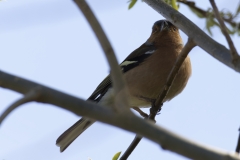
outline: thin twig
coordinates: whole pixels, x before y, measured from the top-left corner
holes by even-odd
[[[163,101],[167,94],[178,72],[185,59],[190,51],[196,46],[192,39],[189,38],[186,44],[179,55],[177,60],[171,71],[168,76],[167,81],[163,89],[159,95],[157,99],[150,110],[150,114],[148,118],[148,119],[153,120],[154,120],[156,115],[161,109],[163,102]],[[128,148],[122,156],[120,160],[124,160],[127,159],[132,152],[141,140],[143,138],[140,136],[136,135],[134,139]]]
[[[190,7],[196,10],[200,13],[201,13],[202,16],[207,17],[207,11],[204,10],[200,8],[195,5],[195,2],[191,1],[181,0],[176,0],[179,2],[188,6],[189,7]]]
[[[128,91],[123,78],[122,73],[119,66],[113,49],[109,41],[100,24],[89,6],[86,2],[85,0],[74,0],[74,1],[82,12],[87,20],[99,41],[107,59],[111,69],[111,79],[113,82],[113,86],[115,93],[115,105],[117,110],[120,111],[124,111],[127,109],[129,112],[128,101]]]
[[[236,160],[240,160],[240,157],[235,154],[229,153],[225,151],[221,151],[192,141],[175,134],[159,126],[153,124],[134,115],[128,115],[120,114],[115,112],[110,108],[103,107],[93,102],[83,100],[73,96],[64,93],[50,88],[28,80],[8,74],[0,70],[0,85],[1,87],[10,89],[23,94],[27,93],[33,89],[38,86],[41,88],[41,97],[37,100],[40,102],[51,104],[67,110],[80,116],[88,117],[129,131],[140,135],[153,141],[160,145],[165,149],[172,151],[187,157],[191,159],[199,159],[200,156],[203,160],[221,159]]]
[[[127,159],[131,154],[137,146],[141,140],[143,138],[141,136],[137,135],[136,134],[133,140],[127,149],[123,154],[119,160],[127,160]],[[149,119],[147,118],[149,117],[145,118],[145,119]]]
[[[197,26],[182,14],[174,9],[163,1],[161,0],[142,0],[145,2],[151,7],[164,17],[171,22],[181,30],[190,38],[192,38],[195,43],[204,50],[212,56],[229,67],[233,69],[238,72],[240,72],[240,61],[239,61],[234,65],[232,62],[232,57],[230,51],[224,46],[215,41],[205,33]]]
[[[39,89],[36,88],[27,93],[21,98],[12,104],[8,107],[7,108],[0,116],[0,126],[1,124],[6,117],[15,109],[21,105],[32,101],[36,101],[40,95]]]
[[[195,2],[191,1],[183,0],[176,0],[179,2],[186,5],[191,8],[195,10],[200,13],[203,17],[207,18],[208,16],[208,11],[202,9],[196,6]],[[222,17],[225,22],[226,22],[234,28],[238,27],[239,30],[240,28],[240,26],[235,22],[233,20],[234,16],[233,18],[228,18]],[[215,16],[214,13],[212,16],[216,17]]]
[[[236,151],[235,149],[236,153],[240,154],[240,128],[237,130],[239,131],[239,135],[237,144],[236,149]]]
[[[194,39],[188,38],[188,39],[187,43],[186,43],[178,57],[177,61],[176,62],[169,75],[168,76],[167,81],[162,91],[159,95],[155,103],[154,107],[157,107],[153,109],[157,112],[151,112],[150,113],[150,119],[154,120],[155,117],[158,111],[160,110],[164,100],[172,84],[179,70],[185,59],[189,53],[196,45],[193,40]]]
[[[135,137],[127,149],[124,153],[119,160],[127,160],[128,158],[139,143],[141,140],[143,138],[137,135]]]
[[[220,27],[227,41],[231,52],[230,52],[231,54],[233,63],[236,63],[239,57],[239,56],[232,40],[228,33],[227,29],[219,13],[218,9],[214,0],[210,0],[210,2],[213,8],[216,18],[218,21],[220,25]]]

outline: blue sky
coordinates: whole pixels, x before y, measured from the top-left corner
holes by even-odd
[[[0,2],[0,63],[0,69],[7,72],[39,83],[81,98],[86,99],[100,82],[110,71],[101,49],[95,37],[81,13],[72,1],[42,0],[6,0]],[[161,113],[156,119],[158,124],[178,134],[204,144],[234,152],[236,144],[240,122],[240,100],[239,96],[240,78],[239,74],[216,60],[197,46],[190,54],[193,73],[185,90],[178,96],[165,104]],[[55,141],[60,134],[79,119],[76,115],[55,106],[32,102],[24,105],[14,111],[3,123],[0,128],[0,159],[13,160],[28,160],[32,159],[39,160],[45,159],[72,160],[102,160],[111,159],[116,152],[125,150],[134,137],[132,133],[98,122],[91,127],[74,142],[64,153],[60,153]],[[123,0],[115,2],[107,0],[97,1],[88,1],[102,25],[112,44],[120,62],[131,52],[145,42],[151,32],[151,28],[154,22],[164,18],[143,2],[139,1],[133,9],[127,10],[127,0]],[[174,153],[162,150],[159,146],[147,139],[143,139],[129,159],[137,159],[141,160],[158,158],[162,159],[181,160],[185,158]],[[0,112],[16,100],[22,96],[16,92],[0,88]],[[205,21],[196,17],[185,6],[181,5],[180,11],[205,31]],[[216,2],[220,9],[228,9],[232,11],[236,9],[237,0],[230,3],[218,0]],[[213,28],[213,39],[227,46],[225,39],[220,33],[219,29]],[[232,36],[233,40],[238,51],[240,51],[240,41],[238,36]],[[206,7],[210,6],[208,0],[197,2],[197,6]],[[185,43],[187,39],[185,34],[180,33]]]

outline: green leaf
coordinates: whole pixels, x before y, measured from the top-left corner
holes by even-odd
[[[163,1],[172,7],[176,10],[178,10],[178,6],[176,0],[165,0]]]
[[[211,28],[214,24],[212,20],[209,18],[207,18],[206,21],[206,27],[210,35],[212,36]]]
[[[226,28],[229,34],[234,35],[236,32],[234,29],[232,30],[227,27]]]
[[[119,157],[121,153],[122,152],[117,152],[112,159],[113,160],[117,160]]]
[[[230,12],[220,12],[221,17],[228,19],[232,19],[233,17],[232,13]]]
[[[202,13],[195,9],[191,7],[189,7],[192,12],[196,14],[199,18],[205,18],[204,14],[203,16]]]
[[[130,3],[128,7],[128,9],[130,9],[136,4],[137,0],[131,0],[129,1]]]
[[[172,0],[164,0],[164,2],[170,5],[171,5],[170,2]]]
[[[174,9],[177,10],[178,10],[178,6],[176,0],[171,0],[171,4]]]
[[[215,25],[219,27],[220,29],[220,26],[216,20],[213,19],[211,20],[213,25],[211,26],[213,27]]]

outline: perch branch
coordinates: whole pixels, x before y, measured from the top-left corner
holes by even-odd
[[[6,88],[24,94],[28,92],[37,87],[41,90],[41,95],[37,101],[39,102],[51,104],[67,110],[80,116],[86,117],[106,123],[123,129],[131,132],[136,133],[141,136],[145,137],[160,145],[165,149],[182,155],[191,159],[197,159],[200,157],[205,160],[219,159],[234,160],[240,160],[240,158],[238,155],[215,149],[200,144],[187,139],[180,136],[150,122],[142,119],[138,117],[133,114],[120,114],[116,112],[109,108],[103,107],[93,102],[83,100],[75,97],[39,84],[25,79],[8,74],[0,70],[0,87]]]

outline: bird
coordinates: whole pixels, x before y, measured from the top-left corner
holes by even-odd
[[[140,47],[135,50],[120,63],[120,67],[123,73],[123,78],[124,78],[129,91],[129,101],[130,107],[136,109],[141,114],[145,114],[138,108],[145,107],[150,107],[152,103],[158,96],[165,84],[168,76],[176,61],[183,47],[183,42],[179,32],[179,29],[167,20],[158,20],[153,25],[150,37]],[[59,137],[56,141],[56,145],[60,147],[60,152],[62,152],[83,132],[96,121],[83,117],[62,134]],[[183,91],[190,77],[192,70],[189,56],[187,56],[179,70],[171,87],[163,102],[169,101]],[[97,87],[87,100],[89,101],[93,101],[103,106],[110,107],[114,105],[114,93],[110,76],[108,75]]]

